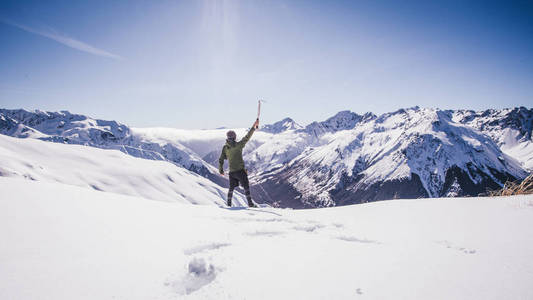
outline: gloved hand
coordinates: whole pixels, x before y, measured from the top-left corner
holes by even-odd
[[[253,125],[254,128],[257,129],[258,129],[259,123],[259,119],[256,119],[256,120]]]

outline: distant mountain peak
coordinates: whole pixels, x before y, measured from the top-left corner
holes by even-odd
[[[314,122],[310,124],[305,128],[307,132],[312,132],[316,135],[317,134],[322,134],[328,132],[335,132],[343,130],[349,130],[354,128],[359,123],[363,121],[368,121],[377,117],[372,113],[368,112],[363,115],[360,115],[354,112],[348,110],[337,112],[334,116],[333,116],[324,121],[320,122]]]
[[[304,128],[292,119],[288,117],[272,124],[265,125],[261,127],[261,131],[263,131],[271,133],[280,133],[289,130],[296,130]]]

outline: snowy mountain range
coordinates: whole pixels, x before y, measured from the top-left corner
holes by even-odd
[[[304,127],[297,124],[285,126],[296,122],[288,118],[271,125],[266,125],[254,136],[250,145],[246,147],[245,157],[254,185],[252,191],[256,199],[278,206],[295,208],[340,205],[396,198],[418,198],[452,196],[475,196],[490,189],[499,189],[506,181],[524,178],[532,169],[533,145],[531,138],[533,110],[521,108],[477,112],[462,110],[423,109],[415,107],[377,116],[371,113],[361,115],[348,111],[343,111],[322,122],[314,122]],[[216,166],[226,130],[197,130],[191,131],[155,128],[138,129],[152,139],[165,139],[180,143],[201,155],[208,162]],[[245,133],[245,129],[237,129],[239,137]]]
[[[501,187],[506,181],[524,178],[533,168],[533,154],[532,131],[533,109],[519,108],[482,111],[425,109],[414,107],[376,116],[371,113],[361,115],[348,111],[343,111],[322,122],[314,122],[304,127],[289,118],[262,127],[253,137],[245,149],[245,158],[253,185],[252,192],[255,200],[276,206],[297,208],[333,206],[396,198],[410,198],[454,196],[474,196],[487,190]],[[225,139],[226,129],[202,130],[186,130],[166,128],[131,128],[114,121],[105,121],[66,112],[49,112],[17,110],[0,110],[0,133],[16,137],[27,137],[50,141],[85,145],[107,149],[116,149],[133,156],[155,160],[165,160],[197,173],[223,186],[226,180],[217,175],[218,156]],[[234,129],[241,138],[247,129]]]
[[[224,181],[216,174],[217,169],[206,163],[195,153],[177,142],[170,143],[163,141],[149,141],[138,135],[129,127],[114,121],[99,120],[86,116],[63,111],[59,112],[29,111],[20,109],[12,110],[0,109],[0,133],[10,136],[22,138],[32,138],[60,143],[84,145],[105,149],[114,149],[119,150],[131,156],[154,160],[167,160],[207,178],[216,183],[223,185]]]
[[[492,139],[471,127],[452,121],[452,112],[428,109],[412,108],[384,114],[378,117],[370,114],[362,116],[352,113],[353,118],[347,118],[344,112],[328,120],[329,124],[342,124],[342,126],[324,127],[322,132],[317,133],[322,127],[315,125],[312,131],[308,131],[311,146],[304,149],[282,167],[274,170],[268,170],[260,175],[258,180],[264,182],[269,191],[286,185],[288,191],[292,191],[295,201],[291,200],[292,206],[301,205],[305,207],[330,206],[397,198],[409,198],[453,196],[474,196],[487,190],[499,188],[505,181],[523,178],[527,173],[519,162],[503,152]]]

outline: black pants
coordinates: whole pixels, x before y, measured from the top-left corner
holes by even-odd
[[[245,170],[238,170],[240,171],[229,172],[229,181],[230,185],[228,193],[227,201],[227,205],[231,207],[231,202],[233,194],[234,189],[239,186],[239,184],[243,187],[248,203],[249,206],[252,206],[253,204],[250,193],[249,183],[248,176]]]

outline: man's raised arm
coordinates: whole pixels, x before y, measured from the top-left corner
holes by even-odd
[[[247,143],[257,128],[258,128],[259,124],[259,119],[257,119],[252,126],[252,127],[246,135],[239,143],[243,146]]]

